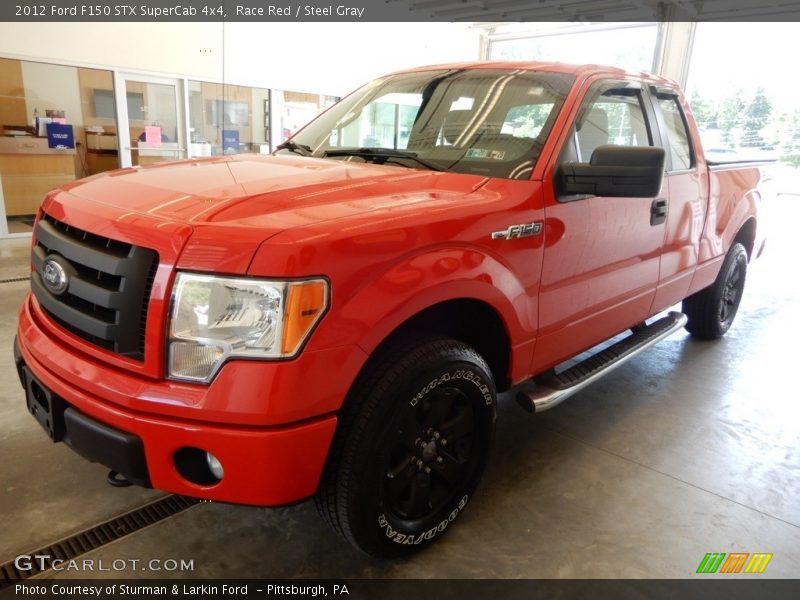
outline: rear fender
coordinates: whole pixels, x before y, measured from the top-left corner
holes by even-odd
[[[762,197],[763,172],[759,166],[743,167],[712,168],[710,180],[710,195],[708,212],[699,250],[698,266],[688,293],[690,295],[707,287],[715,281],[723,260],[740,230],[749,219],[756,218],[756,245],[753,252],[758,254],[763,237],[759,236],[758,218]]]

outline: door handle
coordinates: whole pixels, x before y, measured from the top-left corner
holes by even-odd
[[[654,226],[665,222],[668,211],[668,200],[665,198],[655,198],[651,204],[650,225]]]

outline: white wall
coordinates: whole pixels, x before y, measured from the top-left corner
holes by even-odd
[[[222,69],[222,25],[215,23],[49,23],[20,23],[0,22],[0,54],[21,55],[44,60],[57,59],[106,66],[202,77],[218,77]]]
[[[225,23],[56,23],[17,23],[1,22],[0,27],[0,55],[47,60],[56,60],[222,81],[244,85],[334,95],[343,95],[376,76],[402,68],[434,63],[477,60],[480,42],[476,31],[466,24],[434,23]]]
[[[246,85],[263,86],[286,90],[311,92],[340,96],[378,76],[400,69],[428,64],[477,60],[479,49],[479,33],[468,25],[445,23],[292,23],[284,24],[228,23],[225,29],[225,78]],[[267,80],[276,82],[266,86]]]

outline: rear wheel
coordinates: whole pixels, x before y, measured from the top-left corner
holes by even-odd
[[[688,317],[686,328],[694,337],[707,340],[719,338],[727,332],[734,320],[743,294],[747,268],[747,254],[745,249],[740,243],[734,243],[726,256],[716,280],[711,286],[683,300],[683,311]]]
[[[359,379],[346,403],[316,499],[317,506],[324,519],[354,546],[369,555],[385,557],[403,556],[422,548],[441,536],[461,514],[475,490],[487,460],[495,420],[495,389],[488,365],[472,348],[452,339],[427,337],[410,340],[378,355],[365,370],[367,374]]]

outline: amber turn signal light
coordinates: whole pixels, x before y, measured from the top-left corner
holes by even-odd
[[[325,282],[320,280],[313,280],[293,283],[289,286],[285,308],[282,341],[282,353],[289,355],[294,354],[312,328],[323,314],[327,306],[327,287]]]

